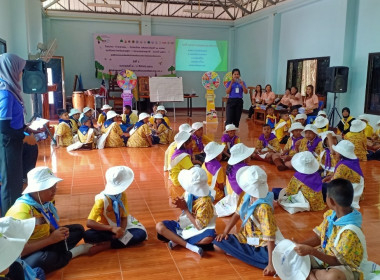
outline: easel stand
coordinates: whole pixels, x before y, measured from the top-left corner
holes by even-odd
[[[330,111],[328,117],[330,125],[330,127],[334,127],[334,123],[335,113],[340,117],[338,118],[342,118],[339,112],[336,107],[336,98],[337,100],[336,91],[334,94],[334,99],[333,106]]]
[[[36,119],[37,117],[42,118],[42,116],[38,113],[39,111],[39,107],[37,95],[35,92],[33,100],[34,104],[34,112],[32,117],[29,122],[30,123]],[[47,125],[45,123],[44,127],[46,131],[45,133],[47,132],[51,138],[55,146],[57,144],[55,138],[54,140],[54,136],[51,133]]]

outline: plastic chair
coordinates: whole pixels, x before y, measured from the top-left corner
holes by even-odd
[[[324,101],[319,101],[318,106],[318,110],[322,110],[324,106]]]

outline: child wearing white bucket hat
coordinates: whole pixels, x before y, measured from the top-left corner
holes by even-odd
[[[318,134],[328,131],[329,127],[329,120],[326,118],[322,116],[318,116],[314,121],[313,126],[314,124],[317,129]]]
[[[312,153],[308,151],[303,151],[305,152],[300,152],[294,155],[291,161],[293,167],[296,171],[285,189],[287,196],[294,195],[301,191],[303,195],[309,203],[311,211],[318,211],[323,210],[326,206],[324,203],[322,193],[322,179],[318,171],[320,166],[317,160]]]
[[[112,107],[110,105],[106,104],[104,104],[101,109],[102,112],[99,115],[97,122],[98,126],[101,127],[103,125],[107,118],[107,114],[111,109],[112,111]]]
[[[220,162],[222,159],[223,152],[225,147],[224,143],[222,145],[212,141],[205,146],[204,150],[206,154],[205,161],[202,167],[206,172],[208,179],[208,184],[215,192],[215,200],[216,202],[222,199],[225,195],[224,191],[225,185],[226,175],[225,171]]]
[[[93,128],[91,128],[91,123],[90,119],[88,119],[79,127],[78,132],[78,141],[84,145],[80,148],[91,149],[95,148],[95,133]]]
[[[333,154],[332,144],[333,145],[337,145],[338,141],[338,140],[342,140],[332,131],[327,131],[320,134],[322,141],[322,143],[323,149],[318,158],[320,165],[323,170],[321,174],[323,178],[332,175],[335,169],[336,163],[337,163],[336,158]]]
[[[227,124],[225,128],[225,131],[221,139],[222,144],[225,144],[225,148],[223,154],[223,160],[228,160],[228,159],[230,156],[230,151],[229,151],[234,145],[239,143],[241,142],[239,136],[235,134],[238,130],[238,128],[233,124]]]
[[[59,113],[59,123],[55,131],[54,137],[56,141],[57,145],[57,147],[66,147],[72,144],[73,143],[73,139],[72,124],[69,118],[69,116],[66,110],[61,110]]]
[[[360,161],[367,161],[367,139],[364,131],[366,127],[366,123],[360,120],[352,120],[350,128],[350,132],[349,132],[344,135],[344,139],[349,141],[353,143],[355,147],[355,153],[357,157],[358,157]]]
[[[282,152],[274,153],[272,156],[272,160],[275,165],[279,171],[283,171],[287,169],[292,169],[291,160],[292,157],[298,152],[298,148],[302,139],[304,138],[302,134],[304,127],[301,123],[297,122],[294,122],[290,128],[288,133],[291,133],[291,137],[288,140]]]
[[[254,158],[258,160],[264,160],[268,162],[272,163],[272,157],[274,153],[276,153],[280,152],[280,143],[278,139],[274,133],[273,135],[270,125],[266,124],[264,124],[262,130],[263,132],[259,137],[256,143],[255,155]]]
[[[135,124],[133,128],[130,132],[130,136],[128,140],[127,145],[129,147],[150,147],[153,145],[152,138],[152,132],[148,124],[150,115],[146,113],[140,113],[139,116],[139,121]]]
[[[105,122],[103,124],[101,128],[101,132],[103,135],[100,141],[104,141],[105,139],[105,146],[103,147],[110,148],[117,148],[125,146],[126,137],[125,137],[121,128],[119,124],[120,120],[120,115],[115,112],[116,111],[111,110],[107,112],[107,118]]]
[[[320,116],[324,118],[327,118],[327,115],[325,111],[324,110],[320,110],[320,112],[319,110],[317,116]]]
[[[370,120],[368,116],[366,115],[361,115],[357,118],[360,120],[366,123],[366,126],[364,132],[367,138],[370,139],[372,138],[373,132],[374,131],[372,126],[370,124]]]
[[[297,114],[294,120],[296,122],[302,123],[301,124],[301,125],[305,125],[306,124],[307,116],[306,114]]]
[[[71,120],[71,125],[73,134],[76,134],[80,125],[79,121],[80,113],[81,113],[78,109],[72,108],[70,111],[69,116],[70,122]]]
[[[161,144],[169,144],[173,142],[174,140],[174,133],[171,127],[166,123],[162,114],[158,113],[153,116],[154,118],[154,129],[155,133],[158,138],[158,143]]]
[[[353,200],[352,207],[359,209],[359,202],[364,189],[364,176],[358,159],[354,151],[355,147],[350,141],[346,140],[342,140],[336,145],[332,145],[332,149],[334,150],[337,163],[333,174],[324,178],[323,180],[324,184],[322,185],[324,198],[326,197],[326,191],[327,183],[334,179],[342,178],[350,181],[354,188],[354,196]]]
[[[377,123],[377,125],[378,129],[374,132],[371,138],[367,143],[368,154],[367,157],[368,160],[380,160],[380,119]]]
[[[209,196],[210,190],[208,185],[206,172],[201,167],[194,167],[188,170],[182,170],[178,177],[182,187],[186,190],[184,198],[177,197],[173,204],[183,212],[177,221],[167,220],[157,223],[156,228],[158,235],[158,239],[168,243],[169,248],[172,249],[178,244],[202,256],[203,254],[203,248],[209,248],[215,236],[215,221],[216,217],[213,212],[215,212],[211,197]]]
[[[317,158],[323,149],[322,145],[322,141],[320,137],[319,136],[317,129],[314,124],[310,124],[306,125],[303,132],[305,133],[305,138],[304,138],[300,141],[299,148],[298,147],[299,152],[308,151],[310,152]]]
[[[137,221],[134,217],[130,215],[125,192],[132,183],[134,179],[134,174],[133,170],[125,166],[115,166],[108,169],[105,174],[106,180],[106,185],[104,190],[99,194],[95,196],[95,202],[89,215],[87,221],[88,230],[84,233],[84,241],[91,244],[97,244],[93,249],[93,253],[109,249],[117,249],[124,248],[130,245],[138,244],[147,239],[147,234],[143,225]]]
[[[160,106],[157,106],[156,112],[150,116],[152,117],[149,118],[149,122],[153,125],[155,120],[153,115],[160,114],[163,116],[163,119],[168,126],[170,127],[170,121],[166,114],[167,114],[167,111],[163,105],[158,105]]]
[[[196,122],[192,124],[193,131],[192,136],[192,151],[194,156],[196,160],[203,164],[206,155],[204,152],[204,146],[211,142],[212,140],[204,134],[203,123],[201,122]]]
[[[42,268],[47,273],[59,269],[67,265],[71,259],[80,255],[89,253],[92,245],[88,244],[83,244],[75,247],[83,237],[84,229],[82,225],[78,224],[59,226],[58,221],[59,219],[57,210],[52,202],[54,198],[56,190],[56,184],[63,180],[56,177],[48,167],[37,167],[28,172],[28,185],[24,191],[22,196],[16,200],[15,204],[9,209],[6,215],[18,219],[28,219],[34,217],[36,218],[36,223],[32,234],[27,244],[22,252],[22,258],[27,264],[33,268],[38,267]]]
[[[311,262],[311,271],[308,279],[316,279],[320,280],[331,279],[343,279],[350,280],[363,279],[363,274],[359,268],[363,259],[365,245],[361,242],[366,238],[359,238],[359,234],[364,237],[361,231],[362,221],[362,216],[360,212],[351,207],[354,192],[353,187],[349,181],[344,179],[337,179],[330,182],[327,187],[327,205],[331,209],[324,213],[324,218],[321,224],[314,228],[312,237],[304,241],[299,243],[294,247],[294,251],[301,256],[310,256]],[[285,280],[296,279],[305,279],[303,278],[280,278]]]
[[[92,129],[94,127],[93,122],[93,114],[94,110],[89,107],[85,107],[83,110],[83,111],[79,118],[79,122],[82,123],[84,122],[86,118],[91,119],[91,125]]]
[[[275,271],[272,264],[272,252],[275,246],[277,226],[275,220],[273,204],[273,193],[268,192],[267,176],[264,170],[257,166],[247,166],[240,169],[237,174],[237,181],[239,185],[245,193],[244,197],[237,210],[230,219],[222,234],[218,235],[213,242],[215,249],[219,251],[223,251],[227,254],[237,258],[251,265],[264,270],[264,275],[274,275]],[[235,226],[240,217],[242,221],[241,230],[236,234],[228,234]]]

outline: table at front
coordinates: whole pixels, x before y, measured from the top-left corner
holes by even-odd
[[[190,117],[192,117],[192,99],[200,96],[194,95],[184,95],[184,97],[187,101],[187,115]]]

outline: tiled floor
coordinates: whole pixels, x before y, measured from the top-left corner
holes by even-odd
[[[122,250],[111,250],[91,257],[83,256],[74,259],[64,268],[48,275],[48,279],[111,279],[115,280],[124,279],[236,279],[270,279],[262,276],[262,271],[231,257],[208,251],[202,259],[186,249],[177,247],[172,251],[168,250],[167,246],[156,239],[155,224],[164,219],[175,219],[180,211],[169,207],[166,187],[168,174],[163,172],[163,156],[167,146],[157,146],[150,148],[124,148],[84,151],[68,154],[65,149],[51,149],[48,143],[41,143],[38,165],[49,165],[57,175],[65,180],[58,185],[56,203],[61,219],[60,224],[79,223],[84,225],[94,201],[94,196],[104,188],[105,181],[104,176],[107,168],[116,165],[127,165],[135,171],[135,181],[127,191],[130,212],[144,224],[149,234],[149,240],[140,245]],[[380,263],[380,253],[378,253],[380,225],[379,214],[380,162],[368,162],[362,164],[366,182],[365,199],[361,203],[361,211],[364,216],[364,232],[367,238],[368,251],[370,260]],[[321,222],[323,212],[288,214],[276,204],[275,213],[277,223],[285,237],[301,240],[309,235],[313,227]],[[243,114],[239,133],[242,140],[247,146],[254,146],[261,129]],[[251,163],[262,166],[268,174],[270,187],[285,187],[293,172],[279,172],[271,165],[257,161]],[[204,121],[203,113],[195,112],[192,119],[178,116],[176,122],[171,118],[175,129],[184,122]],[[223,131],[221,118],[218,125],[206,127],[206,134],[219,141]],[[229,219],[224,218],[217,221],[217,231],[221,232]]]

